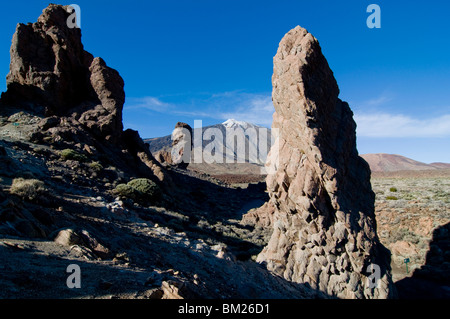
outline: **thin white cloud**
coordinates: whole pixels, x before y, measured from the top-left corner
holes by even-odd
[[[126,110],[144,110],[189,117],[197,119],[209,118],[224,121],[228,119],[235,119],[241,121],[245,121],[255,124],[270,127],[274,110],[270,94],[256,94],[239,91],[211,94],[205,98],[198,98],[193,100],[188,104],[181,104],[167,103],[156,97],[129,98],[127,102]],[[416,118],[402,114],[392,114],[385,112],[364,113],[360,111],[355,113],[354,117],[357,124],[357,135],[361,137],[382,138],[450,138],[450,114],[432,118]],[[366,101],[366,105],[374,106],[384,104],[392,99],[387,95],[383,94],[376,98]]]
[[[367,99],[365,99],[361,101],[351,101],[350,105],[354,105],[352,106],[355,107],[366,109],[371,109],[381,107],[386,107],[389,103],[393,101],[394,99],[395,94],[391,92],[386,90],[387,91],[382,92],[379,94]]]
[[[183,116],[187,116],[198,119],[207,118],[216,119],[222,121],[233,118],[234,119],[264,126],[270,126],[272,122],[272,116],[274,109],[270,95],[266,94],[259,94],[247,93],[240,91],[225,92],[212,94],[205,98],[198,98],[193,100],[188,104],[167,103],[156,97],[131,98],[127,100],[127,104],[124,110],[144,110]]]
[[[384,95],[379,96],[379,97],[368,100],[363,103],[363,105],[372,106],[380,106],[388,102],[392,101],[392,97],[385,95]]]
[[[357,135],[363,137],[384,138],[388,137],[397,138],[450,138],[450,113],[439,117],[424,119],[414,118],[410,116],[399,114],[380,113],[364,114],[359,113],[355,115],[355,120],[357,124]]]
[[[241,93],[244,91],[242,90],[233,90],[235,91],[230,91],[215,93],[211,94],[211,98],[225,98],[236,97],[236,95]]]
[[[142,109],[159,112],[167,112],[174,108],[173,107],[173,106],[168,103],[163,102],[159,99],[155,97],[153,97],[147,96],[149,97],[135,98],[130,98],[127,100],[127,104],[125,108],[126,110],[141,109]]]
[[[271,97],[269,96],[264,96],[259,95],[251,97],[234,110],[220,113],[219,115],[223,120],[230,119],[234,119],[249,122],[255,124],[266,126],[270,126],[272,122],[272,116],[274,112],[274,109]]]

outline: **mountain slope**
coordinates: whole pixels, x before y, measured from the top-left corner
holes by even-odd
[[[450,169],[450,164],[448,163],[435,162],[435,163],[428,164],[438,169]]]
[[[205,152],[205,148],[219,150],[224,150],[224,156],[221,163],[214,162],[214,158],[207,158],[201,163],[191,164],[191,168],[203,172],[214,175],[217,174],[260,174],[260,169],[264,165],[268,150],[272,144],[271,137],[271,130],[267,128],[267,153],[264,149],[261,155],[260,139],[256,144],[247,137],[245,144],[245,151],[241,148],[232,149],[226,145],[226,138],[227,130],[232,130],[241,129],[244,131],[248,131],[253,128],[258,131],[265,128],[247,122],[230,119],[222,123],[202,128],[202,134],[215,130],[219,130],[224,139],[218,139],[211,137],[212,134],[205,134],[211,138],[211,140],[203,140],[202,147]],[[432,171],[444,169],[450,169],[450,163],[436,163],[426,164],[400,155],[392,154],[377,153],[359,155],[365,159],[368,163],[372,172],[381,172],[385,173],[403,171]],[[162,150],[170,151],[172,141],[170,135],[167,136],[147,139],[144,140],[149,146],[151,153],[155,155]],[[233,163],[225,163],[230,160]],[[212,152],[206,152],[208,155]]]
[[[450,164],[442,163],[436,163],[428,164],[413,160],[409,158],[400,155],[390,154],[385,154],[381,153],[379,154],[365,154],[361,155],[368,163],[370,167],[372,172],[385,172],[408,171],[431,170],[450,168]]]
[[[195,154],[200,146],[203,156],[201,163],[191,161],[190,168],[212,175],[232,174],[259,175],[266,160],[267,154],[272,144],[271,130],[267,128],[246,122],[229,119],[223,123],[199,128],[193,130],[193,138],[195,141],[195,136],[202,136],[202,142],[197,144],[194,142],[192,154]],[[157,138],[144,139],[153,155],[157,158],[158,153],[162,151],[170,152],[172,142],[170,134],[166,136]],[[234,143],[229,142],[234,139]]]

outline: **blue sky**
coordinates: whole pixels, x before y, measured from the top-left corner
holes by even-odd
[[[349,102],[358,125],[358,148],[360,153],[390,153],[403,155],[424,162],[450,162],[450,45],[449,26],[450,3],[442,0],[422,1],[352,0],[290,1],[200,0],[94,1],[75,0],[63,4],[78,4],[81,8],[81,25],[85,50],[104,58],[108,65],[118,70],[124,79],[127,98],[124,110],[124,126],[139,130],[142,137],[152,137],[170,134],[176,122],[183,121],[193,125],[195,119],[203,120],[204,125],[214,124],[233,118],[270,126],[272,113],[271,94],[272,59],[284,34],[297,25],[304,27],[318,39],[338,82],[341,91],[340,98]],[[0,25],[0,77],[5,78],[9,68],[9,47],[17,22],[34,22],[49,1],[15,1],[2,2]],[[381,7],[381,29],[370,29],[366,26],[367,6],[373,2]],[[4,79],[0,84],[0,90],[5,91],[6,87]]]

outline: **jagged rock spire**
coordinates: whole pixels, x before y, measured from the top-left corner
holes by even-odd
[[[271,150],[266,164],[270,173],[266,180],[271,202],[275,206],[274,231],[270,241],[258,257],[258,262],[265,263],[270,270],[290,281],[308,283],[313,287],[334,296],[345,298],[385,298],[393,296],[395,292],[390,274],[389,252],[381,245],[377,236],[374,209],[375,196],[371,188],[369,165],[357,155],[355,125],[349,105],[338,98],[339,88],[317,40],[303,28],[296,27],[285,35],[274,58],[273,91],[274,114],[272,127],[279,130],[278,138]],[[371,263],[380,266],[379,288],[371,288],[367,277],[371,274],[366,270]]]

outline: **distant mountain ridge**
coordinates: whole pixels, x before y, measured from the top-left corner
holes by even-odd
[[[387,172],[408,171],[431,170],[446,169],[450,169],[450,164],[446,163],[434,163],[428,164],[411,159],[400,155],[392,154],[377,153],[375,154],[365,154],[359,155],[366,160],[370,167],[372,172]]]
[[[222,123],[193,129],[193,137],[197,135],[198,130],[202,129],[202,150],[206,150],[206,154],[212,149],[216,152],[223,151],[223,163],[228,162],[229,165],[231,162],[242,163],[250,163],[263,166],[266,160],[267,154],[272,144],[271,135],[271,129],[243,121],[238,121],[233,119],[229,119]],[[171,135],[156,138],[144,139],[145,143],[149,144],[150,151],[154,155],[163,150],[169,152],[172,144]],[[254,132],[257,134],[253,137],[246,135],[241,136],[245,139],[245,143],[236,143],[236,145],[228,145],[227,140],[227,135],[231,132],[236,132],[241,129],[245,133],[250,133]],[[213,158],[208,158],[210,165]],[[193,147],[199,147],[194,143]]]
[[[385,173],[403,171],[426,171],[446,169],[450,169],[450,163],[443,163],[439,162],[428,164],[395,154],[375,153],[373,154],[364,154],[360,155],[369,165],[372,172],[381,172]],[[247,138],[246,145],[247,151],[244,159],[234,154],[234,159],[245,160],[245,163],[250,164],[243,170],[242,165],[228,164],[196,164],[194,168],[210,173],[217,173],[219,170],[221,174],[227,173],[232,174],[248,173],[250,171],[255,172],[259,171],[251,169],[254,166],[260,167],[264,165],[266,154],[255,154],[254,151],[259,152],[259,145],[253,145],[253,153],[248,151],[250,142]],[[202,129],[202,134],[209,129],[219,129],[225,138],[227,129],[236,129],[240,128],[244,130],[254,127],[257,131],[264,127],[252,124],[248,122],[230,119],[222,123],[204,127]],[[172,142],[171,135],[161,137],[144,139],[153,155],[157,154],[160,150],[170,151]],[[204,140],[202,147],[204,148],[208,145],[217,149],[227,149],[223,140]],[[268,134],[267,143],[267,151],[272,144],[271,137],[271,130],[267,129]]]

